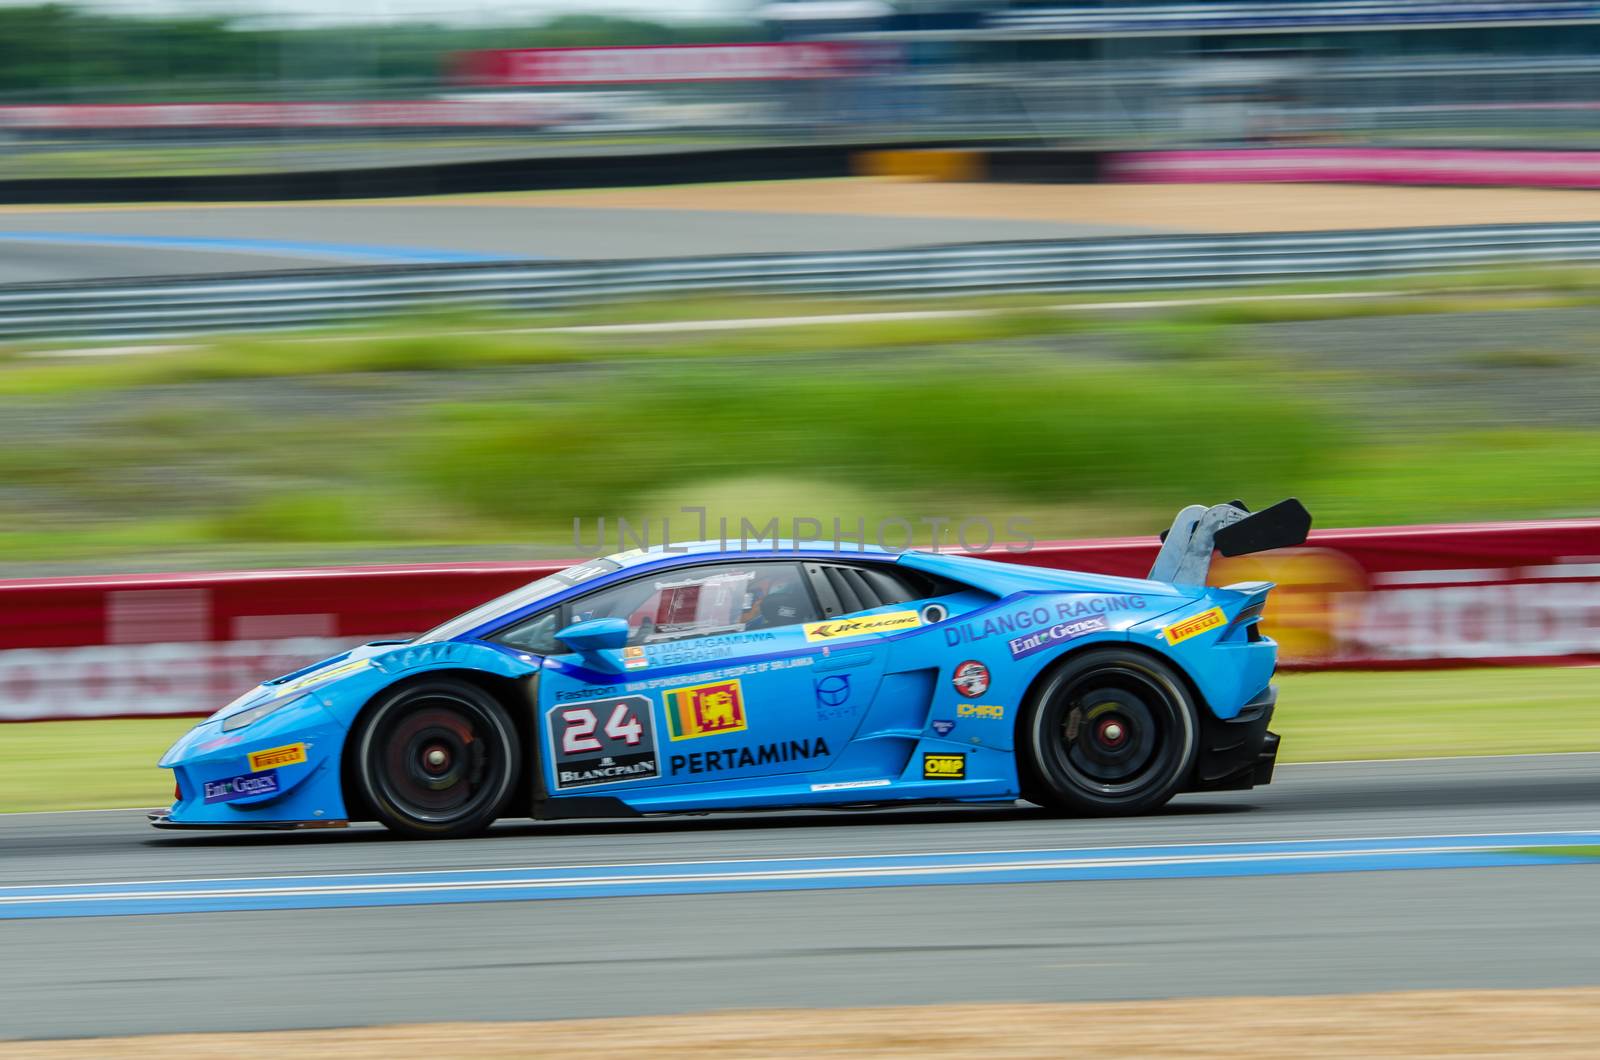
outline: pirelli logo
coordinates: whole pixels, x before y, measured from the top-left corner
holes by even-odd
[[[296,743],[283,746],[250,753],[247,757],[252,772],[260,772],[290,765],[306,763],[307,759],[305,743]]]
[[[1174,645],[1226,624],[1226,619],[1221,608],[1213,608],[1164,628],[1163,635],[1170,645]]]
[[[886,633],[920,626],[921,622],[917,610],[902,611],[804,624],[804,630],[807,642],[827,641],[873,633]]]

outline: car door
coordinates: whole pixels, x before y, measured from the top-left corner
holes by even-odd
[[[842,628],[878,628],[877,634],[836,651],[870,650],[878,680],[868,700],[862,703],[848,756],[833,767],[843,780],[852,781],[873,777],[909,782],[931,779],[915,755],[952,739],[953,712],[942,709],[946,633],[965,613],[993,602],[992,595],[929,573],[888,562],[844,559],[808,561],[807,568],[824,611]]]
[[[629,631],[626,647],[585,656],[558,648],[545,659],[538,692],[543,772],[548,795],[615,795],[635,807],[665,809],[682,802],[700,806],[757,804],[776,790],[806,790],[794,776],[826,769],[844,749],[861,717],[851,699],[871,696],[882,656],[853,642],[860,638],[817,635],[824,618],[806,572],[796,559],[760,559],[658,567],[580,598],[563,609],[562,624],[601,618],[625,618]]]

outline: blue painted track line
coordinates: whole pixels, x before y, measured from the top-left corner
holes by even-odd
[[[502,869],[119,882],[0,888],[0,919],[330,908],[877,887],[1256,876],[1336,872],[1469,868],[1568,863],[1578,859],[1516,852],[1521,848],[1600,844],[1600,833],[1559,832],[1171,846],[951,852],[927,854],[560,866]]]
[[[0,231],[0,242],[39,243],[81,246],[127,246],[143,248],[271,255],[396,263],[492,262],[505,260],[516,255],[490,255],[445,249],[361,244],[348,244],[232,237],[197,237],[71,232]]]

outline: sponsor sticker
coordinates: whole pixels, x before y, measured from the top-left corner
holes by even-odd
[[[814,691],[817,705],[823,707],[838,707],[843,705],[849,700],[851,692],[849,675],[831,675],[814,680]]]
[[[262,772],[290,765],[307,763],[306,747],[304,743],[295,743],[288,745],[249,753],[247,757],[252,772]]]
[[[979,642],[994,636],[1005,635],[1009,637],[1042,630],[1054,624],[1070,623],[1074,620],[1148,608],[1146,598],[1138,596],[1078,596],[1058,600],[1052,605],[1042,603],[1012,612],[992,614],[982,619],[949,624],[944,630],[945,643],[950,647]]]
[[[627,695],[569,703],[559,703],[547,710],[545,718],[552,759],[555,791],[589,786],[651,779],[659,775],[652,699],[642,695]]]
[[[955,727],[956,721],[947,719],[939,719],[931,722],[931,727],[937,735],[942,737],[948,735]]]
[[[1224,625],[1226,620],[1221,607],[1216,607],[1163,628],[1163,635],[1170,645],[1175,645],[1183,641]]]
[[[622,659],[625,668],[630,670],[644,668],[649,664],[644,648],[636,647],[623,647],[622,652]]]
[[[966,776],[966,758],[965,754],[923,753],[923,780],[964,780]]]
[[[827,783],[810,785],[810,791],[817,792],[836,791],[888,787],[892,782],[888,779],[875,779],[856,781]]]
[[[1013,659],[1021,659],[1089,634],[1109,629],[1109,623],[1105,617],[1097,615],[1089,617],[1056,623],[1032,633],[1008,641],[1008,647]]]
[[[956,690],[963,696],[969,698],[977,698],[986,693],[990,686],[990,674],[988,668],[982,663],[972,659],[958,664],[953,673],[952,682]]]
[[[203,785],[203,802],[207,804],[232,801],[266,795],[277,794],[280,790],[278,774],[269,772],[264,774],[248,774],[212,781],[205,781]]]
[[[919,627],[922,623],[917,611],[909,610],[810,623],[803,626],[807,642],[829,641],[872,633],[884,633]]]
[[[726,771],[785,764],[830,756],[831,752],[825,740],[819,737],[811,740],[803,739],[771,743],[750,747],[672,755],[669,762],[671,773],[676,775]]]
[[[956,711],[958,717],[969,717],[996,720],[1003,720],[1005,716],[1005,707],[1001,705],[963,704],[957,704]]]
[[[277,696],[297,691],[315,684],[319,684],[352,674],[369,667],[370,662],[366,659],[345,663],[311,673],[283,685],[271,686]]]
[[[675,741],[740,732],[748,729],[740,680],[732,679],[667,690],[663,694],[671,740]]]

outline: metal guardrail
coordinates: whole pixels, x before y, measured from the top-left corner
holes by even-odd
[[[1271,234],[1164,236],[948,245],[897,250],[632,260],[393,266],[136,280],[30,284],[0,288],[0,339],[143,338],[209,332],[314,326],[427,308],[541,309],[633,298],[663,299],[689,293],[935,296],[987,292],[1054,292],[1223,286],[1404,273],[1509,263],[1600,260],[1600,224],[1547,224]]]

